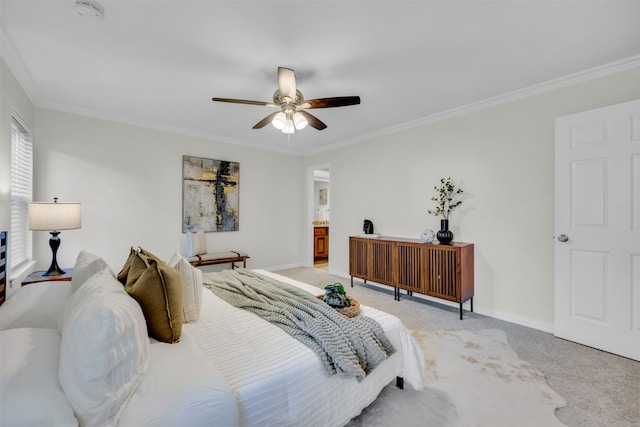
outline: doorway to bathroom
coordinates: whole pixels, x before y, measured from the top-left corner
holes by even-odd
[[[328,269],[329,257],[330,204],[330,168],[326,166],[324,167],[317,167],[313,169],[312,212],[313,212],[312,227],[312,252],[313,267],[321,269]]]

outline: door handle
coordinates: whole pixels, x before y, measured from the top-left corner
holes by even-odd
[[[563,243],[567,242],[569,240],[569,236],[565,235],[567,234],[562,234],[557,237],[558,241],[562,242]]]

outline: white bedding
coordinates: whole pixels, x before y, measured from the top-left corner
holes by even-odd
[[[398,317],[361,305],[361,313],[378,321],[398,351],[378,367],[359,384],[356,379],[345,379],[336,375],[327,377],[315,353],[277,327],[259,319],[252,313],[235,308],[218,298],[212,292],[204,291],[203,296],[201,315],[197,323],[183,325],[185,330],[195,339],[213,365],[222,373],[237,399],[240,426],[264,426],[268,425],[289,426],[335,426],[344,424],[357,415],[376,398],[382,388],[400,376],[417,391],[423,389],[423,377],[424,355]],[[306,290],[313,294],[322,293],[318,288],[263,270],[256,271]],[[229,357],[240,353],[243,357]]]
[[[238,426],[237,411],[233,394],[223,377],[204,355],[193,338],[187,333],[183,333],[179,343],[169,344],[152,340],[150,364],[142,382],[121,414],[119,427],[202,426]]]
[[[200,319],[194,324],[184,324],[181,341],[175,345],[152,341],[150,362],[139,386],[121,413],[119,426],[124,427],[189,425],[194,426],[340,426],[356,416],[377,397],[380,391],[398,376],[402,376],[407,384],[418,390],[423,388],[424,355],[398,317],[361,305],[362,314],[378,320],[397,352],[379,366],[360,383],[336,375],[327,377],[315,353],[277,327],[244,310],[235,308],[205,289],[203,295]],[[0,425],[76,425],[77,421],[58,381],[60,337],[57,328],[65,301],[70,295],[68,282],[44,282],[23,288],[0,308],[0,325],[7,331],[1,331],[0,395]],[[256,270],[261,273],[304,289],[315,295],[321,292],[318,288],[265,271]],[[37,407],[43,410],[34,412],[33,405],[19,405],[14,402],[33,402],[33,396],[40,396]],[[49,329],[10,329],[42,327],[46,325]],[[36,385],[30,373],[39,378]]]
[[[73,410],[58,380],[59,351],[61,338],[59,333],[54,329],[28,328],[18,328],[0,331],[0,402],[0,426],[15,427],[47,426],[66,427],[77,427],[78,423]]]

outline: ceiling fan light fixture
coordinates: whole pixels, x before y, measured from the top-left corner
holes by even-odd
[[[282,130],[282,133],[288,134],[292,134],[295,133],[295,128],[294,124],[292,120],[287,120]]]
[[[285,125],[287,121],[284,112],[278,112],[280,113],[276,114],[272,121],[272,124],[276,129],[281,130],[285,128]]]
[[[303,129],[308,125],[308,121],[307,120],[303,114],[299,112],[296,112],[293,116],[293,122],[295,126],[296,129],[299,130]]]
[[[287,134],[291,134],[308,126],[320,131],[326,129],[327,125],[312,114],[303,110],[310,109],[340,107],[360,104],[360,96],[346,96],[319,98],[305,101],[303,95],[296,87],[295,72],[291,69],[278,66],[278,88],[273,95],[273,102],[269,102],[227,98],[212,97],[212,101],[263,106],[274,108],[280,108],[281,110],[269,114],[253,126],[253,129],[261,129],[270,123],[277,129]],[[79,1],[96,1],[94,0],[75,0]]]

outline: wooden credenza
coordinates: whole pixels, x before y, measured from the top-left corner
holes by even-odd
[[[450,244],[425,243],[420,240],[388,237],[371,238],[352,236],[349,241],[349,270],[352,286],[354,277],[394,287],[395,300],[399,300],[401,288],[410,293],[415,292],[459,303],[460,319],[464,318],[462,304],[470,299],[470,308],[473,312],[474,278],[474,245],[470,243],[454,242]]]

